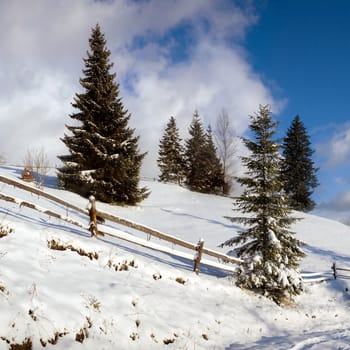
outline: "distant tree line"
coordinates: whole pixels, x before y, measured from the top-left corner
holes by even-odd
[[[159,145],[159,152],[158,165],[161,172],[158,179],[163,182],[174,182],[180,184],[186,184],[188,188],[194,191],[208,193],[223,193],[225,180],[223,166],[217,154],[217,150],[214,144],[211,127],[208,127],[205,131],[200,117],[198,111],[195,111],[192,121],[189,127],[189,138],[185,140],[185,145],[182,144],[182,140],[179,136],[179,131],[177,127],[175,118],[171,116],[167,125],[163,136]]]
[[[229,194],[232,187],[232,177],[227,170],[235,154],[233,133],[229,138],[225,132],[229,126],[227,113],[221,114],[218,119],[219,128],[217,128],[219,135],[215,143],[222,146],[220,155],[214,141],[210,125],[205,131],[199,115],[196,110],[189,128],[189,137],[183,146],[176,123],[176,119],[172,116],[167,124],[162,138],[159,144],[159,150],[158,165],[160,170],[159,181],[164,182],[173,182],[187,185],[190,190],[207,193]],[[279,151],[275,156],[279,158],[278,175],[283,186],[283,190],[289,201],[289,205],[293,209],[307,212],[313,209],[315,204],[311,196],[318,183],[316,174],[317,170],[312,159],[313,152],[307,131],[298,114],[293,120],[282,143],[277,146]]]

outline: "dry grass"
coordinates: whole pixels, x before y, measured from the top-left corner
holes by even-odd
[[[131,261],[125,260],[121,261],[123,262],[113,263],[110,259],[107,264],[108,267],[113,269],[116,271],[128,271],[129,269],[129,267],[137,268],[137,264],[136,264],[135,260],[129,260]]]
[[[0,339],[6,342],[9,346],[9,350],[32,350],[32,346],[33,346],[31,338],[25,338],[23,342],[21,344],[17,343],[12,343],[11,340],[8,339],[4,337],[0,337]]]
[[[71,245],[67,245],[53,239],[49,241],[48,242],[48,247],[53,250],[57,250],[62,251],[68,250],[73,251],[78,253],[79,255],[88,257],[91,260],[97,260],[99,257],[97,252],[87,252],[80,248],[77,248]]]

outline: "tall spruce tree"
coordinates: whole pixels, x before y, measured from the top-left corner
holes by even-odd
[[[175,118],[171,116],[159,145],[159,156],[157,162],[161,173],[158,179],[163,182],[175,182],[179,184],[183,182],[185,174],[184,163],[184,149],[181,143],[181,139],[179,135],[179,131],[177,127]]]
[[[305,255],[301,248],[302,243],[294,237],[289,227],[296,219],[291,217],[287,199],[284,195],[282,184],[280,180],[280,162],[279,145],[271,139],[274,135],[277,123],[271,120],[270,106],[260,106],[258,113],[251,117],[250,129],[255,135],[255,139],[243,138],[243,142],[250,152],[249,156],[241,157],[241,161],[246,168],[245,176],[236,179],[243,187],[243,192],[241,196],[236,198],[236,210],[249,215],[228,218],[232,221],[246,224],[248,228],[239,232],[238,236],[231,238],[220,246],[235,246],[235,251],[238,257],[244,260],[237,270],[237,284],[242,287],[257,291],[279,303],[283,302],[286,298],[300,293],[302,281],[299,270],[299,259]]]
[[[210,125],[207,129],[205,137],[206,139],[204,144],[206,156],[206,173],[207,177],[206,190],[207,193],[224,193],[224,183],[225,185],[224,176],[224,171],[223,166],[217,154],[217,149],[214,144],[213,140],[212,131]]]
[[[281,173],[284,189],[290,198],[290,204],[293,209],[306,212],[312,210],[316,203],[311,199],[311,196],[318,184],[316,173],[318,169],[316,168],[312,159],[312,156],[314,152],[311,148],[311,143],[306,129],[299,116],[297,115],[293,120],[287,132],[282,145],[284,159],[282,160]]]
[[[217,155],[217,151],[213,141],[211,128],[209,127],[207,131],[204,130],[201,119],[197,111],[195,111],[189,130],[190,137],[186,141],[185,147],[186,177],[186,183],[191,190],[206,193],[223,193],[224,178],[222,165]]]
[[[199,192],[206,192],[206,175],[204,171],[206,167],[206,157],[204,147],[206,141],[205,136],[205,132],[198,111],[195,111],[192,121],[190,125],[189,130],[190,137],[186,140],[185,145],[186,176],[186,183],[191,190]]]
[[[116,75],[109,72],[113,65],[109,60],[110,52],[107,48],[104,35],[98,24],[93,28],[89,42],[90,50],[84,60],[85,66],[83,70],[84,77],[79,81],[84,91],[76,94],[72,105],[77,111],[69,116],[75,121],[74,126],[66,126],[72,135],[65,135],[62,140],[69,150],[69,154],[57,157],[63,162],[63,166],[58,171],[58,180],[61,187],[85,196],[94,195],[97,199],[108,202],[127,204],[135,204],[147,196],[147,189],[138,187],[139,183],[141,162],[145,155],[140,153],[138,149],[138,143],[139,137],[134,137],[134,130],[129,127],[128,123],[131,116],[124,107],[119,94],[119,85],[114,82]]]

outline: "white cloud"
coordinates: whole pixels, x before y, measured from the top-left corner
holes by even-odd
[[[184,138],[195,108],[199,111],[206,124],[214,125],[217,116],[223,108],[227,110],[238,133],[244,132],[249,122],[248,116],[256,111],[259,104],[271,104],[276,112],[280,107],[280,102],[274,100],[268,89],[251,67],[244,56],[244,49],[240,46],[246,30],[256,19],[253,12],[236,8],[233,1],[174,0],[170,1],[154,0],[137,2],[124,0],[103,2],[80,0],[71,2],[63,0],[13,0],[9,2],[0,2],[0,106],[0,153],[5,153],[9,161],[20,162],[27,148],[44,146],[55,164],[55,156],[65,151],[63,144],[59,139],[66,132],[65,123],[70,123],[69,116],[74,93],[79,91],[78,81],[80,77],[92,27],[99,22],[106,35],[107,45],[111,52],[125,107],[133,114],[131,122],[140,136],[140,150],[150,152],[145,160],[144,175],[153,175],[156,171],[156,161],[159,141],[166,123],[171,115],[175,116]],[[192,38],[186,61],[173,62],[170,53],[177,47],[176,38],[171,38],[161,46],[158,39],[170,29],[182,23],[190,24]],[[134,47],[133,39],[144,36],[145,42],[144,47]]]
[[[344,165],[344,163],[348,163],[350,159],[350,124],[344,124],[337,127],[329,141],[329,142],[324,143],[317,146],[318,151],[325,159],[325,163],[327,167],[335,167],[340,165]]]
[[[349,214],[350,206],[350,191],[345,191],[338,194],[331,200],[327,202],[324,202],[317,206],[316,211],[315,209],[315,214],[337,220],[345,224],[350,225],[350,218]]]

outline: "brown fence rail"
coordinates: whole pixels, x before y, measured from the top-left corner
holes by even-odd
[[[335,262],[334,262],[332,266],[333,275],[334,279],[339,279],[337,278],[344,279],[350,279],[350,268],[348,268],[338,267]]]

